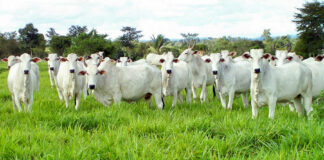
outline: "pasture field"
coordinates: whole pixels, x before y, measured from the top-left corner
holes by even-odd
[[[55,88],[51,88],[47,69],[47,63],[43,62],[39,63],[41,75],[41,84],[40,91],[35,93],[32,113],[19,112],[13,111],[11,97],[7,85],[7,64],[0,61],[0,159],[228,159],[324,159],[324,111],[323,102],[319,105],[314,103],[314,115],[312,121],[304,117],[298,117],[297,113],[290,112],[288,107],[277,106],[274,120],[267,119],[268,107],[259,108],[259,117],[253,121],[251,114],[251,108],[244,108],[239,97],[234,102],[232,111],[225,110],[221,107],[220,102],[212,97],[211,87],[209,91],[208,102],[204,103],[196,102],[190,105],[186,104],[179,105],[175,108],[171,108],[172,98],[166,98],[166,108],[162,111],[155,107],[149,108],[143,100],[135,103],[121,103],[120,107],[116,105],[106,107],[97,102],[92,95],[86,100],[82,99],[78,112],[73,107],[65,108],[64,103],[59,99]]]

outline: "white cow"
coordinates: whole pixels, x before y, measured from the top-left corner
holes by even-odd
[[[236,93],[241,93],[242,100],[245,108],[246,106],[247,108],[249,101],[248,103],[247,96],[249,92],[251,80],[250,71],[250,63],[245,60],[235,62],[235,61],[228,57],[227,58],[228,54],[224,54],[226,58],[222,58],[222,55],[219,53],[215,53],[210,55],[211,60],[212,64],[213,74],[215,76],[217,87],[220,97],[223,108],[226,108],[226,100],[225,96],[228,94],[229,98],[227,106],[228,109],[232,109],[232,105],[235,94]]]
[[[179,60],[187,62],[192,72],[193,79],[192,90],[193,94],[193,98],[196,99],[196,89],[201,88],[202,88],[200,96],[200,100],[202,101],[206,101],[207,95],[207,89],[206,89],[208,77],[208,69],[207,65],[201,57],[202,56],[197,55],[198,51],[193,51],[190,47],[182,52],[178,58]],[[210,83],[213,84],[213,83],[214,82]]]
[[[117,62],[116,66],[121,67],[129,66],[128,65],[129,63],[133,61],[127,57],[120,57],[117,61]]]
[[[50,78],[51,87],[53,87],[54,82],[57,89],[57,76],[60,65],[60,59],[56,53],[51,53],[53,54],[49,54],[48,57],[44,58],[44,60],[48,62],[48,71]]]
[[[40,61],[40,59],[35,57],[32,59],[39,59],[39,60],[34,62],[33,60],[31,63],[31,68],[34,72],[36,76],[36,88],[38,92],[39,90],[40,78],[40,74],[38,65],[35,63]],[[21,62],[20,57],[18,56],[14,56],[12,55],[7,58],[3,60],[7,62],[8,62],[8,68],[10,71],[10,68],[14,65],[19,62]]]
[[[17,63],[11,67],[9,71],[8,78],[8,84],[9,92],[10,90],[12,96],[13,106],[14,109],[18,109],[19,113],[21,110],[21,103],[22,101],[25,105],[24,107],[26,112],[27,111],[31,112],[33,101],[33,94],[37,86],[37,77],[33,68],[32,70],[32,62],[36,62],[40,60],[39,58],[32,58],[29,54],[25,53],[20,56],[20,58],[16,57]]]
[[[286,102],[293,101],[296,108],[300,116],[304,113],[301,102],[303,97],[304,107],[308,116],[311,116],[312,106],[312,75],[311,70],[304,65],[298,62],[292,62],[285,65],[280,66],[276,67],[269,65],[268,59],[272,55],[268,54],[263,54],[263,49],[251,49],[251,55],[247,54],[242,55],[248,59],[252,58],[251,77],[251,93],[252,115],[253,119],[257,117],[257,111],[258,107],[264,105],[269,104],[269,118],[273,119],[277,102]]]
[[[207,86],[212,85],[213,89],[212,87],[213,93],[213,97],[217,97],[216,92],[216,83],[215,78],[212,73],[212,64],[210,58],[210,56],[206,55],[205,55],[201,57],[207,66]],[[205,94],[208,95],[208,93]],[[207,92],[207,89],[206,90]]]
[[[144,97],[151,104],[150,96],[153,95],[158,108],[163,109],[164,105],[162,93],[162,86],[161,71],[157,67],[147,64],[130,66],[126,67],[117,67],[112,59],[104,62],[100,66],[100,71],[96,65],[88,65],[85,71],[78,72],[80,73],[78,74],[87,75],[87,81],[89,89],[93,90],[94,97],[101,103],[105,105],[109,105],[113,102],[119,104],[121,100],[128,101],[136,101]]]
[[[99,64],[103,58],[101,54],[100,55],[101,52],[97,53],[94,53],[88,56],[87,59],[86,61],[85,59],[86,64],[90,64],[99,65]]]
[[[162,57],[162,55],[159,55],[154,53],[150,53],[145,57],[147,58],[145,58],[147,63],[154,65],[161,65],[160,60]]]
[[[173,100],[172,107],[176,105],[178,97],[181,104],[183,100],[181,93],[181,91],[185,89],[187,97],[186,98],[187,103],[191,103],[191,92],[192,78],[192,74],[190,69],[187,63],[174,58],[172,52],[169,52],[162,55],[163,58],[160,59],[160,63],[162,64],[161,72],[162,70],[162,76],[163,92],[164,96],[168,96],[172,95],[173,96]]]
[[[84,70],[83,63],[83,58],[78,58],[76,54],[72,53],[67,56],[67,58],[61,58],[60,60],[61,62],[57,77],[57,82],[59,90],[59,97],[62,101],[62,97],[64,98],[66,107],[68,107],[69,103],[69,101],[73,96],[75,99],[75,109],[77,110],[79,106],[82,92],[83,92],[84,96],[85,99],[87,95],[86,80],[87,79],[83,76],[77,74],[81,71]]]

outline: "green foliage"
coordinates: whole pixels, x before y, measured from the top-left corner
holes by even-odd
[[[164,44],[165,46],[170,40],[166,38],[161,34],[159,34],[159,36],[158,34],[156,38],[153,34],[153,36],[151,38],[153,50],[150,52],[157,53],[161,53],[161,49],[162,49]]]
[[[316,55],[321,53],[321,49],[324,49],[324,2],[320,2],[316,1],[314,2],[308,2],[304,4],[302,8],[298,8],[299,12],[294,15],[295,19],[294,21],[297,25],[297,30],[299,33],[299,39],[297,44],[295,45],[299,45],[301,46],[296,46],[295,48],[297,52],[307,56]]]
[[[270,159],[323,159],[324,155],[323,149],[324,139],[324,110],[323,105],[313,105],[315,113],[312,121],[302,117],[298,117],[297,113],[289,111],[288,107],[277,105],[275,119],[270,121],[267,117],[268,107],[259,108],[259,118],[252,120],[250,108],[243,108],[240,97],[234,100],[232,111],[223,109],[218,99],[212,98],[210,86],[207,102],[203,103],[197,102],[190,104],[183,103],[173,108],[171,107],[172,97],[165,97],[166,108],[162,111],[156,108],[154,104],[150,109],[144,100],[133,103],[122,102],[120,106],[116,105],[106,107],[97,102],[91,94],[85,101],[82,97],[79,110],[75,111],[73,107],[66,108],[64,102],[59,100],[56,89],[50,87],[47,64],[46,62],[39,62],[41,79],[39,92],[35,92],[32,113],[20,113],[13,111],[11,98],[6,79],[8,74],[6,63],[0,62],[0,99],[1,103],[0,112],[0,159]],[[69,104],[73,106],[73,101]]]
[[[78,25],[72,25],[69,29],[69,34],[68,32],[67,36],[70,36],[75,38],[79,36],[80,34],[85,33],[88,31],[87,26],[82,26],[82,27]]]
[[[131,49],[135,46],[134,45],[133,43],[138,41],[143,35],[140,33],[143,31],[137,31],[136,28],[131,27],[127,26],[125,27],[124,27],[120,30],[124,33],[123,34],[119,39],[121,42],[122,46],[126,47],[127,48]]]
[[[38,29],[34,28],[33,24],[31,23],[25,25],[25,27],[18,30],[21,50],[26,51],[27,51],[32,54],[40,56],[41,55],[45,53],[45,48],[46,42],[43,34],[38,33]],[[36,53],[32,53],[32,51],[36,51]]]
[[[182,33],[180,34],[184,39],[184,44],[186,44],[188,49],[188,47],[193,47],[198,40],[199,40],[198,35],[200,34],[196,33]]]
[[[70,36],[53,36],[50,41],[50,44],[49,44],[51,48],[52,52],[57,53],[62,56],[63,54],[66,50],[68,48],[71,46],[72,41]]]
[[[8,57],[10,55],[18,55],[21,51],[19,47],[19,42],[17,40],[17,33],[15,32],[5,32],[4,34],[0,33],[0,56],[1,58]]]
[[[53,36],[59,36],[59,35],[55,30],[54,28],[50,28],[49,31],[48,30],[46,36],[51,40]]]

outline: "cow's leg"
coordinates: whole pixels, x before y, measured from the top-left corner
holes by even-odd
[[[288,105],[291,112],[294,112],[295,108],[293,102],[289,102]]]
[[[252,117],[254,120],[257,116],[258,114],[258,107],[257,103],[254,99],[253,97],[251,100],[251,104],[252,108],[251,106],[252,112]]]
[[[81,96],[81,92],[77,93],[75,95],[75,109],[78,110],[80,104]]]
[[[299,116],[303,116],[305,113],[305,111],[303,107],[302,106],[301,99],[302,98],[298,97],[294,99],[293,102],[295,106],[296,110],[297,111]]]
[[[53,88],[53,76],[50,70],[49,71],[50,80],[51,88]]]
[[[191,103],[191,92],[190,88],[186,88],[186,92],[187,90],[186,95],[186,101],[187,103]]]
[[[183,97],[181,93],[181,91],[180,91],[176,94],[178,95],[178,99],[180,103],[183,103]]]
[[[12,96],[13,108],[15,110],[17,110],[17,106],[15,101],[15,97],[12,93],[11,98]]]
[[[202,86],[202,88],[200,96],[200,100],[203,102],[207,101],[206,100],[206,94],[205,96],[206,90],[206,82],[204,82]]]
[[[197,95],[196,96],[196,91],[194,85],[192,85],[192,88],[193,100],[196,101]]]
[[[234,101],[235,90],[234,89],[230,89],[229,94],[228,98],[229,97],[228,103],[228,107],[227,108],[231,110],[232,109],[233,99]]]
[[[308,118],[312,118],[312,110],[313,112],[312,103],[312,96],[305,96],[304,99],[304,103],[305,107],[304,105],[306,112],[306,116],[307,114]]]
[[[65,105],[67,109],[69,104],[69,100],[68,93],[64,92],[63,92],[63,96],[65,101]]]
[[[246,108],[250,105],[249,104],[247,97],[248,96],[247,93],[242,93],[241,96],[242,101],[245,109]]]
[[[172,107],[174,108],[177,102],[178,96],[178,95],[177,91],[173,91],[173,98]]]
[[[27,107],[28,108],[28,112],[31,112],[32,110],[33,98],[33,94],[31,94],[27,103],[26,105],[25,103],[25,109]]]
[[[153,95],[155,99],[155,102],[158,108],[160,109],[164,109],[164,101],[161,90],[157,91],[153,94]]]
[[[219,95],[221,102],[223,108],[226,109],[226,96],[223,94],[219,92]]]
[[[21,109],[21,104],[19,99],[18,96],[15,95],[15,103],[18,109],[18,112],[21,112],[22,108]]]
[[[113,99],[114,103],[115,103],[119,106],[117,107],[120,107],[120,104],[122,97],[121,93],[116,93],[113,95]]]
[[[268,117],[271,119],[275,118],[274,117],[275,112],[276,102],[277,101],[276,97],[269,97],[268,103],[269,107],[269,113]]]

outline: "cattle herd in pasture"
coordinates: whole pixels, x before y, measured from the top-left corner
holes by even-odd
[[[69,100],[74,99],[76,111],[80,104],[81,94],[86,99],[89,94],[93,94],[96,100],[104,105],[108,106],[114,103],[118,104],[122,101],[137,101],[144,98],[150,107],[152,95],[159,110],[164,108],[164,97],[173,95],[172,107],[176,106],[177,102],[182,103],[183,99],[181,92],[185,89],[187,105],[199,97],[202,104],[207,100],[207,86],[213,86],[214,96],[218,97],[224,109],[232,109],[235,94],[240,94],[245,108],[251,104],[253,119],[258,116],[258,108],[265,105],[269,106],[268,118],[274,118],[276,103],[288,103],[291,111],[297,111],[300,116],[307,115],[310,119],[312,115],[312,100],[319,96],[324,87],[324,69],[323,54],[303,60],[303,58],[295,53],[284,50],[277,50],[274,56],[264,52],[263,49],[252,49],[235,58],[237,52],[230,52],[226,50],[208,55],[200,56],[196,51],[189,47],[176,58],[170,51],[162,54],[149,53],[144,59],[133,61],[127,57],[121,57],[116,61],[107,57],[103,57],[103,52],[94,53],[87,57],[78,57],[74,52],[65,57],[60,57],[54,53],[43,59],[47,61],[51,87],[55,86],[60,100],[64,100],[67,108],[69,104]],[[21,103],[24,103],[24,109],[28,112],[32,111],[33,95],[35,90],[39,90],[40,76],[39,68],[37,64],[41,59],[32,57],[25,53],[19,56],[11,56],[1,60],[7,62],[9,71],[8,78],[8,87],[12,97],[14,110],[22,111]],[[198,96],[197,89],[202,89]],[[250,94],[251,102],[247,99]]]

